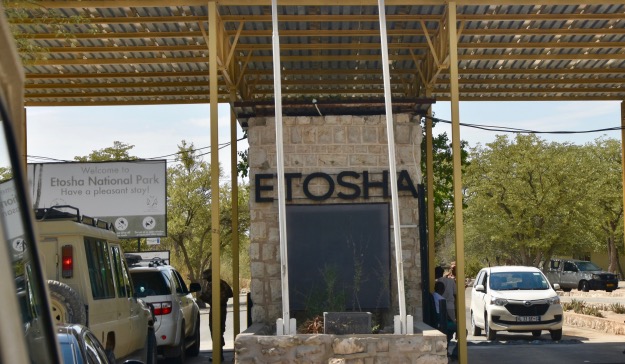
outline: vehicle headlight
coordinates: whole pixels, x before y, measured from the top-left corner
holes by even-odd
[[[601,280],[601,276],[597,274],[592,274],[592,279],[599,280]]]
[[[505,306],[507,303],[508,305],[508,300],[503,298],[493,297],[491,297],[491,304],[499,306]]]
[[[555,296],[555,297],[548,298],[547,301],[550,305],[556,304],[560,304],[560,298],[559,296]]]

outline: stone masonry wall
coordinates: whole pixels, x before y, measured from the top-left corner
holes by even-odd
[[[319,334],[280,336],[256,334],[259,329],[256,324],[237,337],[235,344],[235,362],[239,364],[272,363],[315,364],[319,363],[338,364],[356,363],[367,364],[443,364],[448,362],[446,336],[438,331],[430,328],[423,324],[416,326],[414,335],[394,335],[390,334],[368,335],[352,335],[348,336]]]
[[[389,170],[385,116],[373,116],[329,115],[322,117],[283,117],[283,140],[285,173],[301,173],[305,175],[316,172],[336,174],[342,171],[354,171],[360,173],[364,171],[380,176],[383,170]],[[263,191],[263,197],[273,197],[273,202],[255,203],[255,174],[277,174],[274,117],[257,117],[249,120],[248,138],[251,188],[250,209],[251,224],[250,229],[251,293],[254,304],[252,312],[253,321],[273,325],[282,315],[280,258],[277,193],[277,181],[274,180],[274,191]],[[421,320],[420,267],[418,225],[418,200],[404,193],[399,199],[407,314],[415,315],[415,321]],[[409,114],[394,115],[394,135],[396,147],[396,171],[407,170],[415,186],[421,182],[420,160],[421,128],[417,117]],[[348,201],[333,197],[321,202],[306,200],[301,187],[302,179],[292,181],[294,199],[300,204],[373,203],[390,202],[390,198],[374,197],[368,199],[360,198]],[[394,246],[391,241],[392,306],[394,314],[398,314],[397,283]],[[315,179],[318,185],[310,185],[311,194],[322,195],[328,187]],[[389,175],[389,181],[396,183],[396,179]],[[341,192],[341,188],[337,185],[336,193]]]

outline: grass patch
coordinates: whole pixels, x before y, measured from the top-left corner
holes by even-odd
[[[564,311],[572,311],[578,314],[581,314],[602,318],[605,316],[601,312],[600,308],[596,307],[597,306],[588,305],[583,301],[573,299],[571,302],[566,302],[562,304]]]

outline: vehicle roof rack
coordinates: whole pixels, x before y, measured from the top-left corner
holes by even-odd
[[[169,261],[160,257],[153,257],[148,259],[144,259],[141,255],[130,253],[125,253],[124,255],[129,266],[134,266],[155,267],[160,266],[169,265]]]
[[[115,231],[113,224],[106,221],[89,216],[80,214],[79,208],[69,205],[56,205],[48,208],[38,208],[34,210],[36,219],[40,221],[59,220],[70,220],[87,225],[96,227],[107,230]]]

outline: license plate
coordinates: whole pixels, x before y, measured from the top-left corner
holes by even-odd
[[[516,319],[517,322],[539,322],[540,320],[540,316],[517,316]]]
[[[609,287],[613,287],[616,285],[612,283],[607,283],[606,286]]]

